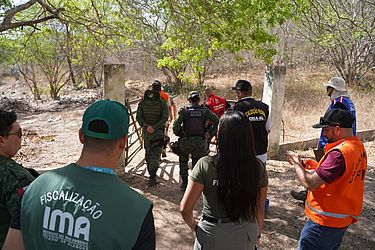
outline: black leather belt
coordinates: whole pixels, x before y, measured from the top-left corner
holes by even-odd
[[[212,223],[234,223],[239,222],[239,219],[233,220],[229,218],[216,218],[204,215],[203,216],[203,220],[205,220]]]

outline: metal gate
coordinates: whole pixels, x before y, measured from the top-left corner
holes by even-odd
[[[137,154],[143,147],[143,139],[142,134],[141,127],[139,127],[135,118],[136,117],[137,107],[139,103],[142,100],[139,98],[138,98],[130,100],[128,99],[125,100],[125,106],[127,107],[129,114],[130,119],[129,124],[129,131],[126,151],[125,154],[125,166],[127,166],[134,158]]]

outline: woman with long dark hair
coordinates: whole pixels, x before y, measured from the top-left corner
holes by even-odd
[[[260,239],[264,217],[264,208],[268,182],[265,166],[255,156],[254,143],[250,121],[240,111],[227,111],[221,118],[219,123],[217,155],[213,156],[207,156],[200,159],[195,166],[189,178],[188,185],[180,205],[181,214],[188,225],[196,234],[194,249],[253,249]],[[203,216],[199,222],[193,217],[193,208],[203,191]]]

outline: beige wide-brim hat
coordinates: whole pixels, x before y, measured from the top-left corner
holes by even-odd
[[[325,84],[323,85],[326,87],[331,87],[338,91],[347,91],[346,84],[344,79],[340,77],[333,77]]]

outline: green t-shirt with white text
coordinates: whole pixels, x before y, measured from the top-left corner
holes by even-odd
[[[204,185],[203,194],[203,209],[202,213],[208,216],[218,218],[224,218],[228,217],[226,214],[224,204],[219,205],[218,192],[218,188],[219,182],[216,169],[215,164],[217,164],[217,158],[210,156],[205,156],[200,159],[195,166],[189,177],[193,181]],[[268,178],[266,170],[264,164],[259,164],[260,168],[261,177],[260,184],[260,188],[268,186]]]
[[[21,210],[21,225],[26,249],[132,249],[137,239],[146,215],[151,206],[149,201],[131,188],[116,175],[94,171],[80,167],[75,164],[71,164],[62,168],[50,171],[38,177],[27,189],[23,196]]]

